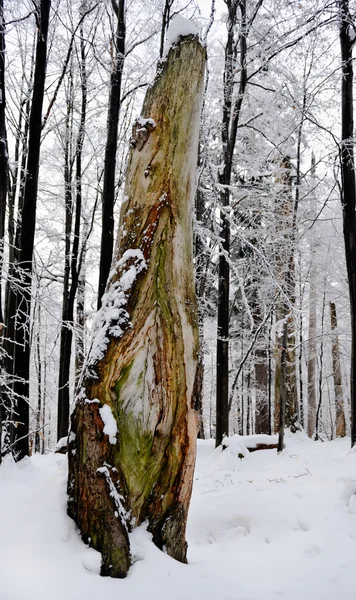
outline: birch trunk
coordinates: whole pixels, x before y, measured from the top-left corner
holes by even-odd
[[[124,578],[130,565],[129,531],[145,521],[156,545],[181,562],[186,562],[187,547],[185,533],[195,460],[197,428],[195,405],[196,390],[199,386],[199,336],[192,253],[192,214],[205,60],[205,50],[195,36],[186,36],[170,50],[145,98],[141,116],[134,124],[125,190],[125,201],[122,207],[117,247],[106,293],[95,321],[92,344],[72,419],[69,446],[68,512],[77,523],[85,540],[102,553],[102,574]]]

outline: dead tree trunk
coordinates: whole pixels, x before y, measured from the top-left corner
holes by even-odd
[[[337,319],[335,303],[330,302],[330,312],[332,336],[332,358],[333,372],[335,395],[336,419],[336,437],[345,437],[346,433],[346,429],[344,409],[343,393],[341,369],[339,343],[337,329]]]
[[[125,190],[126,200],[122,207],[117,247],[108,287],[94,325],[93,339],[71,423],[69,450],[68,512],[77,523],[85,540],[102,553],[102,574],[124,578],[130,565],[129,530],[145,521],[156,545],[179,561],[186,562],[185,530],[194,469],[197,428],[195,393],[199,376],[199,336],[192,253],[192,208],[197,158],[199,121],[204,79],[205,50],[195,36],[186,36],[170,50],[145,98],[142,114],[134,124]]]

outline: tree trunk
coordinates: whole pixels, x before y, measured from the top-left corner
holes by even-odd
[[[0,322],[3,323],[2,290],[2,277],[4,254],[5,221],[6,203],[9,181],[9,169],[8,158],[7,137],[5,117],[5,31],[3,11],[3,0],[0,0]]]
[[[332,358],[333,372],[335,395],[336,417],[336,437],[345,437],[346,433],[346,429],[344,407],[342,381],[340,357],[339,345],[337,329],[337,319],[335,303],[330,302],[330,309],[331,329],[333,334],[332,345]]]
[[[308,435],[311,439],[315,433],[316,411],[316,354],[317,350],[316,345],[316,297],[315,272],[311,270],[309,298],[309,320],[308,361],[307,365],[308,387]]]
[[[283,330],[277,333],[276,340],[275,387],[275,408],[274,415],[275,431],[279,431],[280,421],[281,376],[282,358],[285,362],[285,378],[283,395],[285,393],[285,425],[293,431],[296,431],[298,410],[297,401],[297,395],[295,339],[295,323],[291,308],[295,303],[295,279],[294,248],[295,210],[291,190],[291,165],[289,157],[285,157],[281,164],[281,174],[279,178],[281,185],[281,191],[277,198],[276,214],[277,218],[277,228],[280,232],[279,247],[276,248],[276,281],[284,294],[277,303],[276,312],[276,321],[283,324]],[[283,341],[285,327],[287,327],[287,346],[285,347]]]
[[[79,244],[82,204],[82,153],[85,131],[87,100],[87,85],[85,51],[83,23],[80,24],[80,47],[81,97],[81,116],[76,144],[75,159],[76,168],[75,173],[76,191],[73,239],[72,248],[70,248],[70,240],[72,220],[71,178],[67,175],[68,170],[65,166],[66,204],[66,241],[65,270],[63,294],[62,321],[60,343],[60,358],[59,371],[58,394],[57,440],[68,435],[70,400],[70,390],[69,386],[74,320],[74,307],[78,284],[80,267],[79,254]],[[68,159],[66,155],[66,166]]]
[[[269,426],[270,420],[268,398],[268,375],[267,352],[267,348],[264,346],[256,349],[254,355],[255,359],[254,362],[256,389],[255,425],[255,434],[269,434],[270,432]]]
[[[316,417],[316,357],[317,353],[316,340],[317,326],[316,295],[316,286],[317,268],[315,255],[316,243],[313,238],[311,243],[310,254],[310,259],[311,263],[310,268],[309,306],[308,358],[307,368],[308,386],[307,390],[308,396],[308,418],[307,423],[308,431],[308,435],[311,439],[315,433]],[[315,158],[313,153],[311,164],[311,176],[314,185],[315,183]],[[314,197],[314,203],[312,209],[312,215],[316,220],[317,214]]]
[[[356,443],[356,322],[356,201],[355,174],[353,139],[354,134],[353,111],[353,78],[352,49],[354,42],[354,35],[348,35],[354,32],[353,20],[349,12],[349,0],[339,0],[340,14],[340,39],[342,66],[342,105],[341,109],[342,127],[342,139],[340,155],[341,163],[341,199],[343,219],[343,227],[350,300],[351,328],[351,365],[350,388],[351,420],[351,447]]]
[[[281,350],[280,371],[280,380],[279,391],[280,395],[279,400],[279,433],[277,453],[283,452],[284,446],[284,442],[285,424],[286,420],[285,416],[286,406],[286,400],[287,394],[286,390],[287,368],[287,356],[288,334],[288,321],[286,318],[283,325],[282,346]]]
[[[224,436],[229,434],[229,326],[230,266],[229,262],[230,246],[230,222],[228,214],[228,209],[230,205],[230,188],[232,175],[233,157],[235,148],[238,125],[244,96],[247,84],[247,65],[246,61],[247,47],[246,33],[247,29],[246,8],[246,0],[242,0],[239,4],[235,2],[228,4],[228,20],[227,24],[228,34],[225,50],[224,81],[224,96],[222,134],[223,158],[224,168],[219,177],[219,182],[223,187],[220,197],[221,205],[220,215],[221,227],[220,233],[221,243],[218,267],[218,295],[217,318],[216,401],[216,446],[220,445]],[[237,70],[240,74],[238,92],[235,102],[233,102],[234,88],[234,80]],[[241,10],[239,38],[235,40],[235,29],[237,22],[237,7]],[[239,65],[236,64],[236,48],[240,50]]]
[[[156,545],[178,560],[186,562],[185,528],[193,478],[197,429],[197,420],[194,406],[199,368],[199,337],[192,254],[192,213],[205,59],[205,51],[195,36],[187,36],[169,52],[145,98],[142,114],[134,123],[125,190],[126,200],[122,207],[119,233],[114,265],[102,306],[95,319],[92,344],[72,419],[69,448],[68,512],[77,523],[85,540],[102,553],[102,574],[124,578],[130,565],[128,530],[146,521]]]
[[[102,225],[100,259],[98,295],[98,309],[100,308],[103,294],[104,294],[110,270],[113,252],[114,230],[114,216],[115,180],[116,157],[119,114],[120,108],[122,74],[124,65],[125,51],[125,36],[126,32],[125,23],[125,0],[111,0],[118,20],[115,44],[116,51],[115,64],[111,75],[109,104],[107,126],[107,138],[105,152],[103,183],[102,206]]]
[[[47,37],[51,0],[41,0],[40,7],[36,15],[38,27],[34,80],[29,127],[29,137],[27,167],[23,201],[18,271],[17,276],[23,292],[17,292],[17,313],[16,317],[14,374],[15,378],[14,391],[17,402],[17,427],[13,429],[16,455],[19,460],[28,454],[29,414],[29,383],[30,361],[29,324],[31,309],[31,296],[32,264],[34,244],[38,180],[41,134],[41,125],[47,57]]]
[[[6,124],[5,116],[5,30],[3,8],[3,0],[0,0],[0,298],[1,346],[3,343],[3,325],[2,294],[2,283],[1,283],[3,267],[5,234],[5,218],[6,206],[9,178],[9,171]],[[8,396],[3,381],[1,385],[0,410],[0,465],[2,458],[2,449],[3,423],[5,419],[8,408]],[[0,362],[1,371],[5,364],[5,356],[1,351]]]

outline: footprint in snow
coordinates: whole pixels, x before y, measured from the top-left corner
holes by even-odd
[[[310,531],[310,526],[303,520],[299,518],[296,518],[296,524],[291,528],[295,531],[301,531],[306,532]]]

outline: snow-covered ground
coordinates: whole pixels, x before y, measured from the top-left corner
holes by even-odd
[[[7,459],[0,468],[0,600],[97,600],[101,599],[148,600],[267,600],[278,598],[293,600],[335,600],[356,598],[354,577],[356,549],[356,453],[350,450],[350,439],[328,442],[312,442],[302,434],[287,437],[287,447],[282,455],[277,456],[276,450],[261,451],[248,454],[244,459],[239,459],[236,444],[232,444],[223,452],[214,450],[213,441],[199,442],[196,473],[188,527],[189,565],[182,565],[158,550],[151,542],[149,534],[141,527],[130,536],[136,561],[125,581],[99,577],[100,555],[82,543],[73,523],[66,515],[66,457],[61,455],[35,456],[16,465]]]

